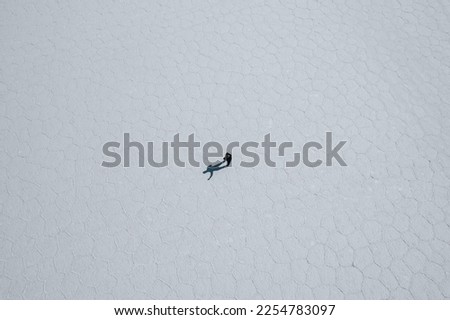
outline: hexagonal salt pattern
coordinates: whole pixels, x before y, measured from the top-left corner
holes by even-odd
[[[266,298],[380,298],[450,298],[450,232],[449,199],[450,173],[450,3],[436,0],[395,1],[37,1],[4,0],[0,5],[0,212],[0,297],[4,299],[39,298],[63,299]],[[252,169],[239,167],[240,155],[235,153],[233,165],[207,181],[202,168],[163,168],[102,168],[102,145],[109,140],[121,141],[125,131],[136,141],[170,141],[178,131],[184,139],[192,132],[201,142],[260,141],[267,132],[277,141],[293,141],[297,146],[311,140],[324,141],[326,131],[332,131],[335,139],[348,141],[341,153],[349,166],[270,168],[262,164]]]

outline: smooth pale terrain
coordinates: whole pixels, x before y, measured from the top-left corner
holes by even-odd
[[[2,0],[0,10],[0,298],[96,299],[235,298],[252,299],[363,298],[450,298],[450,5],[448,1],[101,1],[30,1]],[[122,141],[124,131],[140,142],[171,140],[178,131],[184,139],[192,132],[200,142],[261,141],[267,132],[278,142],[293,141],[298,147],[310,140],[324,142],[326,131],[332,131],[335,140],[348,140],[341,153],[349,166],[270,168],[263,164],[251,169],[239,167],[241,155],[235,152],[233,167],[217,173],[207,182],[203,167],[133,168],[102,168],[102,145],[110,140]]]

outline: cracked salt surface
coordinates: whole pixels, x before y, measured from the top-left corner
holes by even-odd
[[[450,4],[445,1],[340,1],[335,3],[312,1],[162,1],[140,2],[80,1],[64,3],[53,1],[31,3],[7,0],[0,3],[0,131],[0,299],[41,298],[128,299],[225,298],[265,299],[337,298],[450,298],[450,227],[449,204],[450,168],[450,59]],[[273,169],[261,165],[251,170],[234,166],[206,182],[200,168],[102,168],[102,144],[119,138],[127,131],[138,141],[171,140],[177,131],[184,137],[193,132],[200,141],[259,141],[268,131],[276,141],[292,141],[297,145],[324,137],[326,131],[347,142],[342,154],[349,167]]]

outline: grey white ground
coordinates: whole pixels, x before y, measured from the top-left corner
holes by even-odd
[[[450,2],[434,0],[398,1],[36,1],[2,0],[0,10],[0,298],[6,299],[215,298],[271,299],[334,298],[425,299],[450,298]],[[349,167],[243,168],[235,165],[207,181],[200,168],[102,168],[102,145],[107,141],[120,139],[125,131],[139,141],[170,140],[177,131],[184,136],[193,132],[202,141],[260,140],[269,131],[277,141],[294,141],[298,146],[309,140],[323,141],[326,131],[332,131],[336,139],[349,140],[342,153]]]

